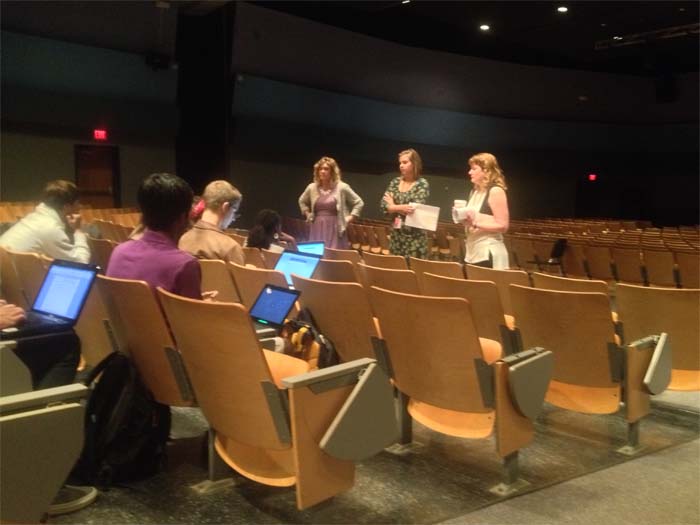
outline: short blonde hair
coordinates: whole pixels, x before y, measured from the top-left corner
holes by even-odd
[[[413,174],[416,181],[421,175],[423,166],[422,165],[422,160],[420,156],[416,150],[411,148],[400,152],[398,155],[399,160],[401,156],[408,155],[413,167]]]
[[[474,164],[482,168],[482,170],[487,174],[486,183],[486,187],[498,186],[506,190],[507,188],[504,175],[495,156],[489,153],[479,153],[474,155],[469,159],[468,164],[470,165]]]
[[[318,174],[321,167],[328,166],[331,171],[331,180],[333,184],[337,183],[341,178],[341,172],[339,167],[335,159],[328,157],[324,156],[315,163],[314,166],[313,179],[315,183],[319,184],[319,176]]]
[[[205,203],[206,208],[213,211],[217,211],[224,203],[229,202],[233,205],[241,201],[242,195],[239,190],[227,181],[223,180],[215,180],[207,185],[203,194],[202,199]]]

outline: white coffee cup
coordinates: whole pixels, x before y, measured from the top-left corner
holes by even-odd
[[[463,222],[467,217],[467,212],[468,210],[465,205],[464,207],[454,207],[452,210],[452,214],[453,222],[456,224]]]

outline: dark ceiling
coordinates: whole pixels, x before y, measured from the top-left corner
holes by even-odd
[[[457,1],[453,2],[411,0],[405,4],[400,0],[387,1],[318,1],[314,2],[268,1],[251,2],[257,5],[406,45],[523,64],[648,76],[658,76],[699,71],[699,11],[697,2],[652,1],[504,2]],[[225,0],[141,1],[5,1],[0,2],[2,29],[124,51],[173,56],[177,14],[201,15],[224,5]],[[568,6],[568,13],[557,13],[557,6]],[[488,32],[478,30],[482,23],[492,27]]]
[[[699,68],[699,2],[654,1],[650,2],[618,1],[539,2],[521,1],[409,1],[395,1],[301,2],[258,1],[254,4],[406,45],[523,64],[649,76],[670,73],[697,72]],[[487,33],[479,29],[480,24],[488,24],[491,28]],[[565,14],[556,11],[561,5],[569,8]]]

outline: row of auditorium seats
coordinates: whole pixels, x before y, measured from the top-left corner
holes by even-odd
[[[459,263],[412,259],[410,271],[404,258],[362,253],[351,250],[329,250],[315,280],[294,277],[295,287],[302,292],[300,303],[312,311],[321,330],[332,339],[344,362],[380,355],[401,396],[400,442],[410,443],[410,417],[435,430],[464,437],[496,436],[497,451],[509,468],[504,490],[511,490],[517,483],[514,467],[517,451],[533,439],[532,414],[538,398],[530,387],[521,407],[511,398],[510,367],[519,364],[504,355],[525,348],[545,348],[523,356],[541,379],[553,365],[553,381],[540,390],[551,404],[593,413],[613,413],[624,400],[631,436],[628,450],[635,451],[637,422],[649,411],[649,392],[640,384],[655,348],[641,343],[628,345],[643,336],[667,332],[673,344],[673,381],[698,388],[698,360],[682,352],[682,335],[698,316],[698,290],[667,290],[673,303],[684,293],[683,314],[665,310],[678,319],[679,329],[665,318],[640,320],[639,338],[631,328],[633,313],[623,320],[626,347],[620,346],[619,334],[615,334],[609,298],[603,293],[555,292],[531,288],[527,272],[507,272],[505,276],[526,279],[521,286],[501,283],[502,272],[467,267],[467,280]],[[249,372],[256,385],[265,380],[279,388],[281,378],[304,370],[300,364],[261,350],[254,338],[245,309],[265,283],[285,285],[284,277],[270,268],[274,254],[260,252],[263,267],[253,268],[213,261],[201,261],[205,276],[207,266],[223,268],[218,279],[226,278],[244,306],[187,300],[160,291],[159,298],[167,316],[172,335],[150,290],[142,283],[140,292],[116,288],[139,283],[99,277],[98,296],[104,310],[80,319],[104,331],[105,320],[109,321],[118,348],[131,352],[147,384],[156,392],[166,370],[173,370],[170,389],[181,397],[172,403],[198,403],[217,432],[211,448],[234,470],[260,482],[276,485],[296,485],[299,509],[312,504],[352,485],[352,464],[332,462],[339,470],[337,487],[318,477],[319,459],[328,460],[326,452],[319,454],[318,431],[307,444],[314,466],[304,473],[296,438],[283,442],[272,406],[261,412],[269,419],[252,423],[261,433],[275,427],[267,448],[239,432],[240,420],[222,418],[233,413],[229,395],[207,394],[214,375],[221,378],[220,390],[247,381],[238,374]],[[289,398],[301,404],[288,424],[291,431],[312,424],[302,405],[307,402],[324,404],[302,389],[308,384],[288,380]],[[502,308],[487,320],[485,302],[479,302],[476,295],[463,296],[459,285],[483,283]],[[138,341],[153,332],[153,315],[160,316],[164,340],[148,343],[138,358]],[[238,355],[239,341],[242,355],[255,360],[232,367],[221,364]],[[542,319],[532,319],[533,303],[542,299]],[[116,302],[133,300],[131,316],[121,311]],[[611,348],[626,359],[610,360],[599,357]],[[414,286],[409,290],[394,277],[412,276]],[[267,363],[268,378],[256,374],[261,362]],[[224,289],[221,279],[203,289]],[[143,361],[142,357],[162,360],[153,366]],[[650,303],[646,297],[634,306],[639,309]],[[19,259],[12,259],[21,283]],[[152,316],[143,311],[150,299]],[[327,420],[317,423],[322,431],[329,424]],[[330,395],[346,399],[347,391]],[[582,365],[582,355],[594,355]],[[454,376],[470,379],[454,382]]]

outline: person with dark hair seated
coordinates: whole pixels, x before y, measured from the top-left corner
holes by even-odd
[[[193,199],[193,192],[188,183],[179,177],[166,173],[155,173],[143,180],[139,188],[137,199],[142,215],[142,222],[145,228],[141,237],[124,242],[115,248],[111,256],[106,276],[118,278],[141,280],[146,282],[154,289],[159,286],[170,292],[190,298],[201,299],[201,271],[197,259],[188,253],[178,249],[178,241],[189,225],[189,215]]]
[[[247,247],[261,248],[279,252],[283,251],[284,247],[277,243],[281,241],[288,243],[293,249],[295,246],[295,238],[281,231],[281,217],[276,211],[269,209],[264,209],[259,211],[255,219],[255,225],[250,229],[246,243]]]
[[[57,180],[50,182],[45,186],[41,203],[30,213],[5,232],[0,238],[0,245],[14,251],[39,253],[54,258],[86,263],[91,259],[86,234],[80,230],[81,220],[79,213],[78,191],[76,185],[69,181]]]

